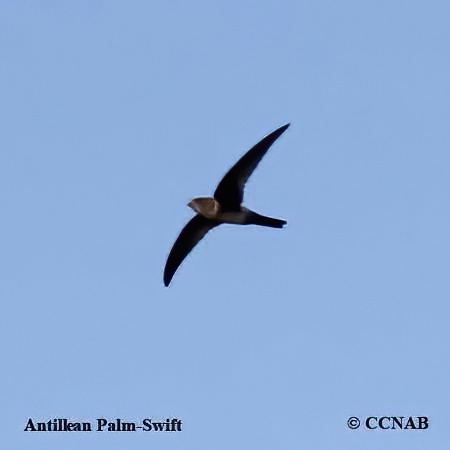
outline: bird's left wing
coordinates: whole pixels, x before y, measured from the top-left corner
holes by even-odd
[[[209,231],[220,224],[220,222],[208,219],[198,213],[197,215],[190,220],[183,229],[174,244],[169,254],[164,271],[164,282],[165,286],[169,285],[176,271],[184,259],[195,246],[206,234]]]
[[[289,123],[275,130],[261,140],[256,144],[245,154],[237,162],[226,174],[219,183],[214,193],[214,197],[223,207],[231,209],[238,209],[243,200],[243,193],[245,185],[247,181],[266,153],[271,146],[289,126]]]

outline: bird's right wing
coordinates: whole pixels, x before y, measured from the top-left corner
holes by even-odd
[[[243,193],[245,184],[255,169],[270,147],[289,126],[289,123],[275,130],[266,136],[245,153],[231,169],[227,172],[218,185],[214,193],[215,199],[224,207],[228,209],[239,209],[243,199]]]
[[[164,271],[164,282],[165,286],[169,285],[176,271],[184,259],[195,246],[206,234],[209,231],[220,224],[220,222],[208,219],[198,213],[197,215],[190,220],[183,229],[174,244],[168,257]]]

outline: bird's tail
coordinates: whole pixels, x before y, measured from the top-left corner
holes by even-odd
[[[249,224],[254,224],[262,226],[270,227],[275,228],[284,228],[282,227],[288,223],[284,220],[272,218],[260,215],[256,213],[252,212]]]

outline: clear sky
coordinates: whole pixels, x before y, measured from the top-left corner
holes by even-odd
[[[5,1],[0,1],[0,140],[1,250],[0,254],[2,371],[1,447],[11,449],[215,449],[448,449],[450,438],[450,323],[450,3],[446,1],[124,1]],[[163,286],[162,273],[167,255],[181,228],[194,213],[185,205],[194,197],[211,195],[226,170],[257,140],[288,121],[292,124],[271,149],[247,185],[245,203],[257,212],[289,221],[285,230],[225,225],[210,232],[179,269],[169,289]],[[40,422],[58,417],[90,422],[100,417],[128,420],[179,418],[184,422],[182,433],[23,433],[28,417]],[[352,416],[429,416],[430,429],[423,431],[349,430],[346,420]]]

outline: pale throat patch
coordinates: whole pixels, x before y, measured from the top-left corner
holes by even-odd
[[[209,219],[216,219],[221,206],[219,204],[214,198],[206,197],[202,197],[200,198],[196,198],[192,200],[187,205],[192,208],[196,212],[200,214]]]

